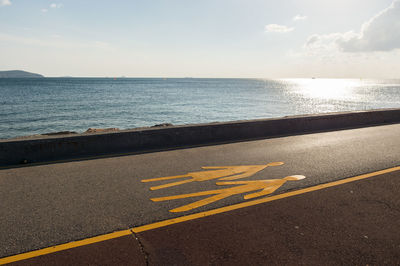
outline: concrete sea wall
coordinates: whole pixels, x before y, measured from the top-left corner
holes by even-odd
[[[71,136],[49,136],[18,140],[0,140],[0,166],[7,166],[43,162],[49,162],[57,160],[82,158],[99,155],[110,155],[124,153],[142,152],[198,145],[204,145],[248,140],[327,131],[390,124],[400,122],[400,109],[384,109],[378,110],[323,114],[285,117],[273,119],[264,119],[216,123],[135,129],[108,133],[79,134]]]

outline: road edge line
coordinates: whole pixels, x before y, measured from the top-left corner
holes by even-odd
[[[42,249],[37,250],[19,254],[3,258],[0,258],[0,265],[2,265],[27,259],[37,257],[44,255],[74,248],[104,241],[124,236],[131,235],[132,233],[130,229],[118,231],[111,233],[97,236],[67,243],[49,247]]]

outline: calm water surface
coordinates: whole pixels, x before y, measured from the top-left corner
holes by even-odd
[[[108,78],[40,78],[38,79],[0,79],[0,138],[7,138],[67,130],[81,132],[90,128],[102,128],[113,127],[124,129],[153,125],[162,123],[183,124],[279,117],[291,115],[385,108],[400,108],[400,80],[356,80],[334,79],[293,79],[273,80],[251,79],[151,79],[129,78],[114,79]]]

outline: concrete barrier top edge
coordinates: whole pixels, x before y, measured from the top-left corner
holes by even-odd
[[[400,108],[388,108],[386,109],[362,110],[358,111],[340,112],[335,112],[315,114],[301,115],[287,116],[276,118],[267,118],[261,119],[243,120],[224,122],[216,122],[197,124],[189,124],[160,127],[145,127],[122,130],[110,132],[82,133],[67,135],[54,135],[56,136],[39,135],[8,139],[0,139],[0,144],[4,143],[27,142],[40,142],[50,140],[67,141],[71,141],[89,137],[109,135],[120,135],[132,133],[136,134],[139,133],[156,133],[160,131],[189,128],[188,129],[204,128],[227,125],[237,125],[259,123],[286,120],[297,120],[302,119],[309,120],[329,118],[345,116],[350,116],[362,113],[369,114],[377,113],[398,112],[400,117]]]

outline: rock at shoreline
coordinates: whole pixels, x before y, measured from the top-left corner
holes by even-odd
[[[157,124],[153,126],[150,127],[164,127],[173,126],[173,124],[169,123],[163,123],[161,124]]]
[[[58,135],[65,135],[74,134],[78,134],[77,132],[71,131],[61,131],[59,132],[55,132],[40,134],[43,135],[49,136]]]
[[[99,128],[90,128],[83,133],[92,133],[107,132],[115,132],[121,130],[118,128],[103,128],[105,129]]]

